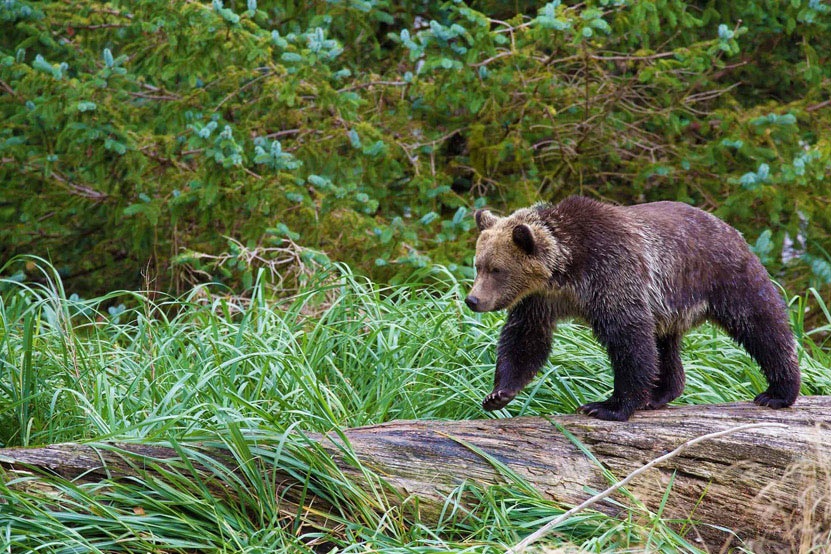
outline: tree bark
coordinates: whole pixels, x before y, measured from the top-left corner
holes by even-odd
[[[598,462],[619,479],[653,459],[698,436],[750,423],[775,422],[787,424],[787,428],[764,427],[740,432],[698,444],[635,479],[625,488],[653,512],[657,510],[674,473],[674,481],[662,517],[693,521],[686,525],[688,541],[717,550],[732,536],[718,528],[729,528],[760,550],[791,550],[802,526],[827,528],[830,507],[816,508],[817,499],[804,494],[812,485],[806,480],[829,474],[815,469],[831,456],[831,397],[803,397],[791,409],[773,410],[746,403],[673,407],[651,412],[638,412],[628,423],[606,422],[575,415],[456,421],[398,421],[346,430],[344,434],[364,469],[382,477],[395,494],[387,496],[395,503],[405,503],[427,520],[438,518],[446,495],[465,481],[485,486],[506,481],[497,465],[503,464],[524,478],[545,497],[563,505],[575,505],[612,484],[603,474]],[[0,448],[0,465],[15,473],[32,467],[87,481],[130,475],[182,459],[176,451],[166,446],[118,443],[107,446],[66,443],[34,448]],[[312,436],[330,454],[341,471],[367,487],[364,474],[344,453],[335,434]],[[230,468],[236,466],[227,451],[194,445]],[[603,501],[592,508],[624,517],[628,513],[613,502]],[[297,514],[297,496],[288,495],[287,513]],[[214,483],[212,491],[220,497],[232,494],[220,483]],[[287,474],[281,475],[285,485],[296,484]],[[598,461],[593,461],[575,442],[584,446]],[[612,498],[627,505],[626,498],[616,493]],[[316,512],[326,505],[315,500]]]

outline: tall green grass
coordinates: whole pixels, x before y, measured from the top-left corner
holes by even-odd
[[[35,493],[18,482],[30,477],[6,474],[0,487],[0,549],[16,552],[31,549],[48,552],[150,551],[155,552],[330,552],[498,552],[564,511],[506,471],[507,485],[483,489],[467,484],[448,497],[444,519],[437,525],[400,512],[386,500],[380,475],[377,490],[364,490],[337,470],[327,455],[302,439],[304,433],[334,430],[403,418],[456,419],[570,413],[580,404],[609,394],[612,380],[606,354],[583,325],[564,323],[557,328],[552,356],[539,377],[507,408],[491,415],[481,411],[480,400],[490,389],[501,314],[471,314],[461,303],[467,285],[440,271],[429,274],[430,286],[416,281],[383,288],[354,276],[343,266],[311,283],[293,299],[273,301],[263,281],[256,284],[247,298],[232,297],[217,288],[199,288],[180,299],[139,292],[116,292],[91,300],[68,298],[54,270],[44,265],[40,283],[4,282],[0,302],[0,446],[29,446],[65,441],[103,442],[112,439],[170,444],[187,452],[192,441],[208,441],[229,451],[243,471],[234,473],[219,463],[203,462],[236,493],[237,501],[218,501],[185,461],[169,470],[164,483],[151,475],[127,481],[88,484],[49,478],[52,489]],[[750,399],[765,386],[763,378],[748,355],[718,330],[705,326],[687,335],[683,356],[689,384],[679,403],[708,403]],[[628,521],[587,512],[572,518],[550,542],[598,552],[634,547],[668,552],[696,550],[662,520],[633,501]],[[258,455],[295,476],[308,495],[328,499],[338,510],[342,525],[337,531],[322,531],[284,511],[272,483],[254,464]],[[831,356],[814,339],[831,331],[831,315],[825,327],[809,331],[801,328],[803,297],[792,300],[806,394],[831,394]],[[462,488],[479,502],[472,511],[459,505]],[[109,308],[124,303],[126,311]]]

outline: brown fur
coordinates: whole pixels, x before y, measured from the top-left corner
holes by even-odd
[[[477,212],[477,224],[482,232],[477,240],[476,261],[477,277],[470,295],[482,301],[478,311],[489,311],[510,308],[529,294],[539,291],[547,290],[553,269],[564,270],[571,255],[563,244],[554,239],[537,211],[533,209],[522,209],[505,218],[497,218],[485,210]],[[516,244],[517,240],[528,240],[529,236],[533,246],[529,251]],[[526,235],[525,239],[518,237],[517,229]]]
[[[580,410],[600,418],[626,420],[636,408],[660,408],[683,392],[684,376],[679,354],[681,337],[688,329],[708,319],[720,324],[753,355],[765,374],[771,387],[756,398],[757,403],[777,407],[792,405],[799,391],[799,376],[793,336],[789,326],[785,307],[761,264],[736,230],[712,215],[682,203],[662,202],[626,207],[614,206],[579,197],[572,197],[555,206],[536,206],[499,218],[486,211],[477,212],[476,219],[480,232],[476,252],[477,275],[467,303],[474,311],[510,310],[500,341],[494,391],[484,400],[485,409],[497,409],[508,403],[546,361],[555,321],[564,317],[578,317],[588,322],[609,352],[615,375],[615,391],[608,401],[588,404]]]

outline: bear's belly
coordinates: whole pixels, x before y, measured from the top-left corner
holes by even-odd
[[[690,306],[675,310],[667,309],[664,305],[654,312],[654,316],[657,334],[663,336],[683,333],[692,328],[702,323],[706,319],[707,305],[704,301]]]

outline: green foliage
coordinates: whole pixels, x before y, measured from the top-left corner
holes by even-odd
[[[497,415],[482,412],[479,401],[491,389],[496,340],[503,318],[497,314],[473,314],[461,302],[468,284],[435,267],[430,273],[435,289],[415,280],[401,285],[378,287],[339,268],[277,306],[266,301],[267,289],[259,279],[246,300],[225,296],[220,287],[200,287],[179,298],[120,292],[86,300],[67,294],[52,271],[34,267],[46,285],[3,280],[0,298],[0,446],[36,445],[68,441],[121,441],[172,444],[185,455],[197,456],[209,473],[211,483],[175,459],[163,483],[154,473],[99,483],[44,477],[51,487],[13,486],[34,476],[0,474],[0,549],[9,551],[278,552],[324,552],[458,552],[497,553],[564,511],[505,468],[505,485],[484,489],[467,482],[447,497],[442,522],[421,521],[416,512],[395,507],[380,484],[384,478],[370,467],[361,468],[370,485],[338,472],[325,452],[310,447],[303,435],[405,418],[454,419],[569,413],[584,402],[605,396],[613,386],[606,354],[586,327],[569,322],[557,328],[552,354],[537,380]],[[683,355],[688,384],[680,404],[747,400],[766,387],[760,371],[743,350],[718,330],[705,326],[687,335]],[[617,519],[594,511],[577,514],[546,540],[551,546],[576,546],[591,552],[632,551],[695,552],[693,530],[681,539],[678,528],[633,501],[625,508],[632,517]],[[300,479],[339,510],[340,530],[319,533],[312,520],[298,529],[269,478],[249,469],[254,455]],[[831,394],[830,358],[814,339],[831,330],[831,315],[824,304],[824,329],[804,331],[804,297],[792,301],[805,394]],[[224,449],[240,463],[238,472],[193,450],[199,440]],[[221,482],[236,498],[221,500],[210,493]],[[136,467],[158,468],[153,460],[136,459]]]
[[[171,2],[80,0],[72,3],[7,0],[0,3],[0,182],[0,238],[3,256],[35,252],[51,258],[74,290],[90,292],[139,286],[143,272],[155,277],[154,287],[182,291],[189,282],[213,279],[239,286],[252,266],[192,267],[193,256],[223,256],[231,238],[249,249],[287,246],[279,240],[297,233],[296,245],[328,254],[380,279],[392,279],[432,263],[444,263],[460,276],[469,271],[472,237],[466,215],[476,202],[507,210],[542,200],[554,202],[573,192],[626,203],[663,199],[680,200],[714,211],[744,232],[752,244],[762,239],[769,269],[788,282],[828,288],[831,241],[831,146],[828,136],[831,71],[831,20],[828,0],[713,0],[695,5],[677,0],[560,2],[392,2],[388,0]],[[288,231],[268,233],[279,224]]]

